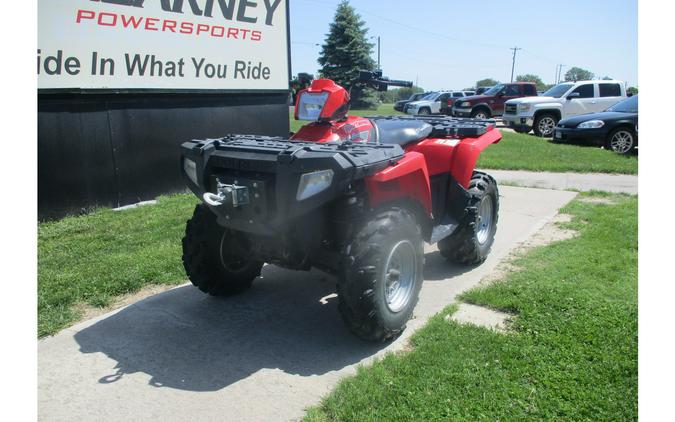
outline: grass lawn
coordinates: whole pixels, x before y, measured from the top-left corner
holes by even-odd
[[[198,200],[194,195],[185,194],[160,197],[157,205],[145,206],[118,212],[106,209],[98,210],[85,216],[69,217],[59,221],[40,223],[38,227],[38,333],[40,337],[54,333],[71,324],[79,318],[76,305],[104,306],[117,296],[136,291],[149,284],[177,284],[187,280],[181,262],[181,242],[186,222]]]
[[[477,167],[489,169],[499,169],[562,172],[586,172],[611,173],[638,174],[638,160],[636,155],[623,156],[597,147],[562,144],[555,144],[547,140],[530,135],[507,132],[503,132],[503,138],[501,142],[486,149],[482,154]]]
[[[547,140],[530,135],[507,132],[503,132],[503,139],[499,144],[491,146],[481,155],[478,166],[485,169],[499,169],[562,172],[590,172],[607,173],[638,174],[638,161],[637,156],[622,156],[596,147],[561,144],[554,144]],[[403,114],[393,110],[393,104],[382,104],[375,110],[351,110],[351,114],[364,116],[381,115],[398,115]],[[305,122],[294,120],[293,111],[289,112],[291,131],[296,132]]]
[[[599,421],[637,420],[637,197],[606,195],[617,205],[593,204],[576,200],[563,210],[574,216],[573,221],[564,225],[580,232],[578,237],[535,249],[515,262],[523,270],[509,274],[505,282],[469,291],[461,297],[465,301],[510,312],[516,315],[509,334],[496,333],[487,329],[445,321],[444,316],[454,311],[452,306],[436,316],[411,339],[413,351],[398,355],[389,355],[367,368],[360,368],[356,376],[344,380],[318,407],[309,410],[306,421],[429,421],[433,420],[500,421],[542,420]]]

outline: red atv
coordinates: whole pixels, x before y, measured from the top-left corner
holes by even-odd
[[[312,120],[289,139],[248,135],[229,135],[222,138],[185,142],[182,146],[182,167],[187,185],[205,203],[198,205],[187,225],[183,245],[183,263],[191,282],[201,290],[212,295],[231,295],[249,288],[265,262],[296,270],[309,270],[312,266],[336,275],[340,314],[351,331],[367,340],[384,341],[400,334],[411,316],[423,282],[424,242],[437,243],[441,254],[452,262],[473,266],[485,260],[493,242],[498,218],[498,189],[493,177],[473,170],[481,150],[502,138],[491,121],[442,117],[348,117],[350,93],[329,79],[319,79],[297,95],[295,119]],[[388,86],[410,84],[381,78],[381,72],[361,72],[359,83],[385,91]]]

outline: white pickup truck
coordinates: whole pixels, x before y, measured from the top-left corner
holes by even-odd
[[[510,100],[505,103],[504,112],[502,119],[505,124],[521,133],[526,133],[533,129],[536,136],[551,137],[558,121],[572,116],[603,111],[618,102],[626,98],[625,82],[614,80],[594,80],[589,81],[565,82],[554,86],[540,96],[534,97],[526,97]]]

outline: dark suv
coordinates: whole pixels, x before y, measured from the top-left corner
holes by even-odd
[[[452,108],[452,115],[459,117],[466,117],[486,119],[492,117],[501,116],[504,112],[504,103],[508,100],[516,98],[532,96],[537,96],[536,84],[530,82],[517,82],[511,83],[498,84],[486,91],[482,94],[464,98],[455,102]]]

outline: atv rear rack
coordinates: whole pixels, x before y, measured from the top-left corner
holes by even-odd
[[[409,120],[422,121],[429,124],[433,127],[430,137],[448,137],[461,139],[469,137],[475,138],[484,134],[495,127],[496,123],[494,120],[487,120],[467,118],[457,118],[441,116],[373,116],[367,118],[373,120]]]

